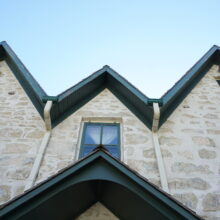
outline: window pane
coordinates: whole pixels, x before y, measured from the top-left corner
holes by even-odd
[[[103,129],[102,144],[105,145],[105,144],[116,145],[118,144],[118,126],[104,126]]]
[[[101,128],[99,125],[87,125],[86,127],[84,139],[84,144],[100,144],[100,140]]]
[[[118,146],[105,146],[109,152],[113,157],[119,158],[119,150]]]
[[[97,146],[93,145],[91,146],[84,146],[83,149],[82,157],[86,156],[87,155],[93,151],[96,147]]]

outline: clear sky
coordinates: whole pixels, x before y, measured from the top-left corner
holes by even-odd
[[[107,64],[123,76],[150,98],[158,98],[167,90],[214,44],[220,45],[220,0],[186,0],[182,1],[172,0],[150,0],[58,0],[1,0],[0,21],[0,41],[6,40],[35,78],[49,95],[56,95],[60,93]]]

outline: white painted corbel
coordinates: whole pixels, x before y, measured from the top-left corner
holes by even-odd
[[[51,101],[47,101],[47,102],[44,109],[44,118],[46,130],[49,131],[51,130],[51,122],[50,111],[52,107],[53,102]]]
[[[160,115],[160,109],[158,103],[153,103],[153,109],[154,113],[153,117],[152,132],[157,132],[158,130]]]
[[[158,103],[153,103],[153,109],[154,113],[152,127],[152,135],[155,151],[158,167],[160,177],[161,185],[163,190],[169,193],[168,183],[166,173],[163,159],[159,143],[158,136],[157,132],[158,130],[160,115],[160,109]]]
[[[37,154],[35,160],[30,174],[28,178],[27,183],[25,186],[25,191],[32,187],[34,184],[39,172],[40,166],[42,161],[47,147],[50,139],[51,133],[51,122],[50,111],[52,107],[52,101],[47,101],[47,102],[44,108],[44,119],[46,131],[43,138]]]

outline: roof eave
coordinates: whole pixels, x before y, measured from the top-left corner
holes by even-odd
[[[42,117],[43,117],[43,112],[44,104],[42,101],[42,97],[47,95],[46,93],[40,86],[24,65],[13,51],[5,41],[1,42],[0,43],[0,60],[5,60],[10,68],[17,79],[36,108]]]
[[[166,93],[159,99],[151,99],[146,96],[120,75],[109,66],[105,66],[69,89],[54,97],[48,96],[23,64],[5,41],[0,43],[0,60],[5,60],[31,100],[42,117],[43,117],[43,109],[45,105],[45,101],[50,100],[55,101],[51,111],[52,126],[54,127],[97,95],[105,88],[107,88],[122,102],[151,130],[153,115],[152,103],[157,102],[161,107],[160,127],[176,108],[195,86],[206,73],[209,67],[216,62],[220,62],[220,47],[214,45],[190,70]],[[81,99],[78,97],[79,91],[82,91],[82,88],[87,89],[82,96]]]
[[[170,209],[179,216],[185,217],[187,219],[202,219],[189,209],[181,204],[166,193],[164,192],[153,184],[149,182],[134,171],[126,165],[114,158],[106,152],[102,150],[98,149],[86,157],[80,160],[74,164],[64,169],[57,174],[40,184],[34,187],[20,196],[3,206],[0,212],[0,216],[7,216],[11,212],[15,211],[24,204],[26,204],[34,198],[52,188],[54,192],[54,187],[59,183],[70,177],[74,177],[74,173],[78,173],[85,168],[86,170],[91,165],[93,166],[95,161],[102,159],[115,169],[119,171],[121,174],[126,176],[130,181],[134,182],[137,186],[142,188],[152,195],[152,196],[160,201],[161,205],[163,204]],[[92,176],[88,174],[88,178],[92,180]],[[108,175],[110,182],[112,177]],[[121,182],[125,181],[125,179]]]
[[[161,108],[160,127],[172,113],[176,108],[191,91],[203,77],[208,71],[212,65],[219,61],[220,57],[220,47],[219,47],[215,45],[193,66],[193,67],[182,76],[178,82],[161,97],[163,104]]]

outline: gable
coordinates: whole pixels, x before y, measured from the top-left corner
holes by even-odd
[[[5,61],[0,61],[0,156],[0,195],[0,204],[22,192],[24,188],[25,181],[30,173],[35,158],[45,130],[43,121],[33,104],[17,80]]]
[[[161,150],[169,152],[173,155],[169,157],[163,157],[168,179],[170,192],[178,199],[186,204],[194,210],[198,210],[203,216],[210,216],[206,218],[211,218],[212,213],[207,211],[211,209],[217,213],[218,207],[206,201],[212,196],[214,201],[214,196],[218,197],[219,186],[218,182],[219,172],[220,140],[219,136],[220,132],[220,124],[219,111],[220,101],[219,97],[220,93],[220,88],[214,77],[220,76],[217,65],[213,65],[211,69],[207,73],[193,89],[191,92],[175,110],[172,115],[170,115],[168,119],[161,127],[158,132]]]
[[[42,101],[42,97],[46,95],[46,94],[42,88],[41,88],[37,82],[29,72],[27,69],[12,50],[6,42],[0,42],[0,60],[4,60],[10,68],[12,72],[17,79],[20,84],[30,99],[41,116],[42,118],[43,114],[43,109],[44,105]]]
[[[32,102],[25,91],[22,87],[10,68],[9,67],[6,61],[0,61],[0,82],[1,86],[0,95],[1,113],[0,111],[1,116],[0,117],[2,121],[5,117],[5,120],[11,120],[15,119],[13,122],[15,127],[17,125],[23,120],[30,126],[34,122],[36,127],[42,127],[44,123]],[[23,127],[24,125],[25,124],[20,125]],[[8,115],[7,113],[8,110]]]
[[[69,89],[59,95],[59,101],[58,105],[54,105],[54,112],[52,107],[51,113],[52,121],[54,117],[54,125],[58,124],[61,121],[77,110],[90,100],[99,94],[103,89],[107,88],[128,108],[145,124],[149,127],[151,126],[153,113],[152,108],[147,105],[148,98],[121,76],[109,67],[105,65],[103,68],[88,77]]]
[[[57,218],[62,219],[73,219],[78,216],[98,201],[102,202],[105,206],[121,219],[146,219],[147,216],[152,219],[201,219],[192,212],[184,207],[146,180],[142,178],[123,164],[102,150],[98,149],[93,153],[69,167],[40,185],[5,205],[0,211],[0,215],[2,219],[16,218],[23,219],[38,219],[42,218],[51,219]]]
[[[153,117],[152,103],[154,102],[159,103],[161,111],[160,124],[159,122],[160,127],[174,110],[183,100],[206,73],[213,64],[219,64],[220,60],[220,50],[218,46],[213,46],[189,71],[166,93],[159,99],[150,99],[142,93],[125,79],[108,66],[105,66],[101,69],[74,86],[65,91],[57,96],[53,97],[47,95],[17,57],[7,44],[6,42],[0,42],[0,59],[5,59],[8,64],[39,112],[42,117],[43,115],[43,109],[47,100],[53,100],[54,102],[51,112],[52,125],[55,126],[61,122],[67,117],[78,109],[94,97],[105,88],[107,88],[125,104],[147,127],[151,128]]]
[[[156,156],[153,154],[148,162],[143,157],[145,151],[153,151],[153,147],[151,132],[124,104],[107,89],[105,89],[91,100],[56,126],[51,132],[51,138],[42,164],[39,172],[38,181],[39,182],[45,179],[67,165],[78,160],[81,141],[82,131],[86,122],[101,123],[116,123],[120,124],[120,137],[121,160],[126,163],[142,175],[150,179],[154,182],[159,182],[159,174],[156,163]]]

